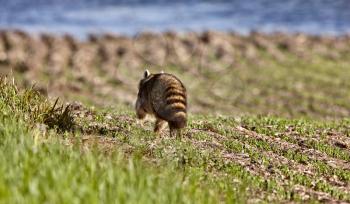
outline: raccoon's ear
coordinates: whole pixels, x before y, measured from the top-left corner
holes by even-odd
[[[149,70],[147,68],[144,73],[144,78],[147,78],[150,74]]]

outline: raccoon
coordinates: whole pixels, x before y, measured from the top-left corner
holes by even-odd
[[[186,89],[183,84],[178,78],[171,74],[165,73],[163,72],[155,74],[150,74],[149,70],[145,70],[143,79],[139,83],[139,87],[138,95],[135,107],[137,116],[139,119],[143,119],[148,114],[154,115],[156,118],[155,126],[154,127],[154,132],[159,133],[165,123],[167,122],[169,126],[170,132],[170,136],[174,136],[176,131],[179,138],[181,135],[181,128],[185,128],[187,121],[187,100]]]

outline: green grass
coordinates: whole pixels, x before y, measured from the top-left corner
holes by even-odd
[[[328,199],[350,201],[350,196],[347,190],[343,189],[340,183],[334,183],[331,178],[336,178],[346,186],[350,181],[350,172],[347,168],[330,166],[325,161],[305,155],[292,148],[288,149],[279,146],[275,139],[279,138],[291,145],[299,145],[284,131],[290,127],[309,144],[315,132],[322,133],[320,144],[324,143],[328,130],[347,138],[348,120],[328,122],[305,120],[289,120],[271,117],[249,117],[237,118],[218,116],[191,115],[182,141],[164,135],[160,137],[152,134],[152,122],[145,122],[142,127],[136,121],[133,111],[126,106],[106,108],[87,108],[83,106],[77,108],[74,104],[66,106],[61,105],[56,101],[50,101],[32,89],[19,90],[13,83],[3,78],[0,82],[1,87],[0,96],[0,140],[0,202],[9,203],[41,203],[45,202],[56,203],[212,203],[222,202],[226,203],[265,202],[269,201],[274,202],[290,201],[299,202],[318,202],[324,199],[318,195],[325,192]],[[330,154],[325,150],[326,155],[346,162],[345,150],[329,145],[331,151],[343,153]],[[239,132],[238,127],[245,127],[250,133]],[[307,148],[323,151],[319,146],[311,145]],[[305,168],[312,170],[311,175],[298,168]],[[297,186],[301,186],[307,190],[300,194]],[[285,164],[284,160],[295,162],[291,165]]]
[[[117,152],[107,156],[95,150],[82,153],[77,147],[65,147],[52,137],[50,142],[36,144],[31,137],[33,133],[24,128],[16,128],[20,125],[25,127],[23,123],[6,118],[2,118],[2,126],[0,130],[1,139],[0,154],[1,158],[0,177],[0,201],[6,203],[42,203],[46,202],[55,203],[178,203],[190,203],[194,202],[203,203],[207,202],[211,203],[218,202],[220,192],[216,189],[210,189],[211,181],[201,179],[201,171],[185,172],[179,172],[171,168],[151,166],[133,157],[125,158]],[[208,188],[197,188],[203,184]]]

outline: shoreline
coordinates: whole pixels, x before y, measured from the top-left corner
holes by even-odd
[[[56,32],[34,31],[17,28],[0,28],[0,33],[23,33],[31,37],[40,38],[40,36],[47,35],[55,37],[59,37],[70,36],[75,39],[83,42],[89,40],[90,36],[101,38],[108,36],[120,37],[131,38],[136,38],[141,35],[148,34],[161,36],[169,34],[174,34],[180,36],[193,35],[191,34],[201,35],[207,33],[216,33],[224,35],[231,35],[235,36],[248,37],[253,35],[276,36],[283,35],[292,37],[301,35],[310,37],[321,38],[327,37],[328,38],[339,38],[350,37],[350,32],[334,33],[313,33],[293,31],[287,31],[279,30],[273,31],[253,30],[245,32],[241,32],[232,30],[226,30],[204,29],[197,31],[186,30],[182,30],[178,31],[169,29],[169,30],[158,31],[154,30],[148,30],[146,29],[138,32],[134,32],[131,34],[120,32],[100,31],[102,32],[90,32],[79,34],[72,34],[75,32],[62,32],[60,31]]]

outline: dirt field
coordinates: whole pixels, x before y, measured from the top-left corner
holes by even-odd
[[[254,32],[248,36],[242,36],[231,33],[221,33],[213,32],[180,34],[172,33],[157,34],[145,33],[132,37],[111,35],[91,36],[85,41],[79,41],[70,36],[59,37],[46,34],[34,37],[20,31],[14,32],[2,31],[0,35],[0,70],[4,73],[13,72],[17,79],[27,86],[35,84],[36,88],[51,96],[59,96],[70,101],[78,100],[91,105],[106,106],[119,103],[133,105],[137,90],[137,85],[145,67],[155,73],[162,70],[178,75],[188,87],[189,95],[190,112],[197,113],[247,115],[266,114],[291,117],[336,118],[349,116],[350,84],[348,77],[350,73],[350,36],[330,37],[308,36],[301,34],[290,35],[279,33],[268,35]]]

